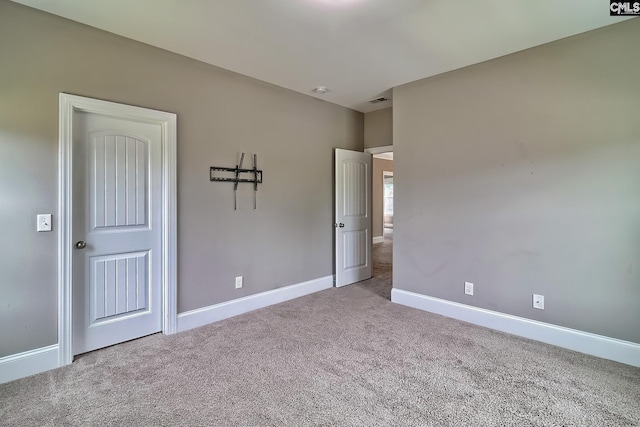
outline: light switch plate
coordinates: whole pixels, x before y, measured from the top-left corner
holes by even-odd
[[[37,217],[37,230],[38,232],[42,232],[51,231],[52,229],[52,214],[38,214]]]

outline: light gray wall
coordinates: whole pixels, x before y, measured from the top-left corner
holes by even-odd
[[[57,289],[56,279],[57,233],[35,233],[36,213],[57,213],[58,92],[64,92],[178,113],[178,308],[181,312],[328,275],[333,273],[332,147],[363,150],[363,114],[261,82],[6,1],[0,0],[0,227],[0,357],[56,343]],[[234,212],[232,184],[209,182],[210,165],[233,166],[240,151],[258,154],[259,167],[264,170],[264,182],[258,192],[258,210],[253,212],[251,187],[247,184],[238,190],[239,211]],[[245,275],[244,289],[234,290],[234,276]],[[54,231],[58,224],[54,215]]]
[[[383,219],[384,203],[383,178],[383,171],[389,171],[393,172],[393,161],[377,158],[373,158],[373,163],[372,167],[373,171],[372,186],[372,233],[373,237],[383,236],[383,229],[384,223]]]
[[[638,52],[640,20],[636,19],[394,89],[394,158],[395,168],[394,287],[436,297],[625,340],[640,343],[640,109],[640,56]],[[545,295],[545,311],[531,309],[533,292]],[[463,294],[463,281],[475,282],[475,297]]]
[[[364,116],[364,148],[380,147],[393,145],[393,121],[392,108],[387,108],[385,109],[379,110],[367,113]]]

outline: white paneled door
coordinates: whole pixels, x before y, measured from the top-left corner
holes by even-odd
[[[162,124],[145,122],[86,112],[75,112],[73,123],[73,216],[72,234],[74,240],[73,259],[73,310],[73,355],[82,353],[161,331],[162,327],[161,243],[162,237]]]
[[[371,255],[372,236],[371,207],[372,158],[371,154],[340,149],[335,149],[335,256],[336,286],[342,286],[370,278],[372,274]]]

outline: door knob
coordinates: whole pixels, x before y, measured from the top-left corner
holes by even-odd
[[[78,249],[85,249],[86,247],[86,242],[81,240],[76,243],[75,246]]]
[[[342,228],[345,226],[343,223],[339,223],[339,227]]]

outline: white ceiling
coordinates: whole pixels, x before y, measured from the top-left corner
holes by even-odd
[[[369,104],[369,100],[385,95],[390,96],[393,87],[618,22],[625,18],[609,17],[608,2],[601,0],[250,0],[13,0],[20,3],[290,89],[364,112],[392,106],[390,101]],[[311,92],[316,86],[327,86],[330,91],[322,96]]]

